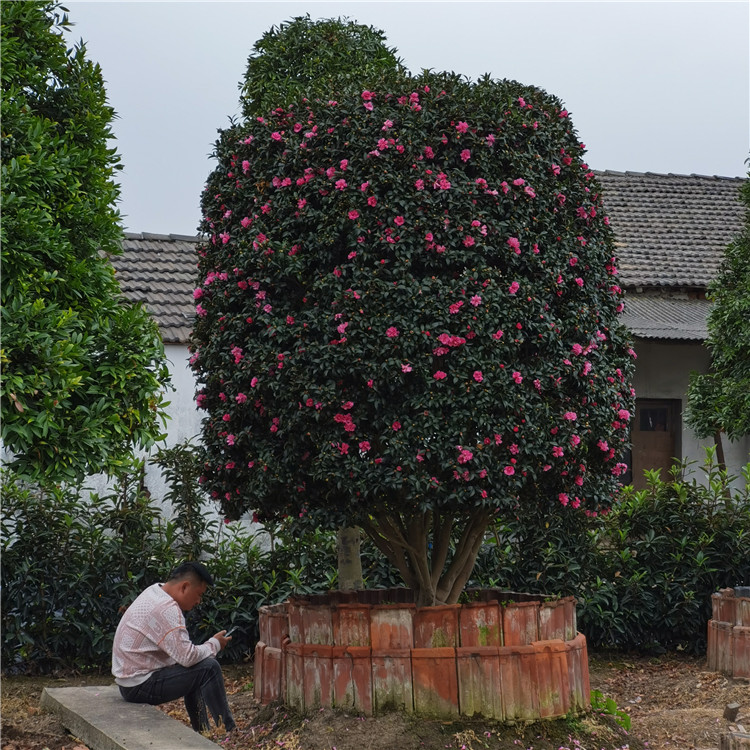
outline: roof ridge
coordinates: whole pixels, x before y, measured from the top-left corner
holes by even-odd
[[[143,232],[141,233],[124,231],[124,238],[130,240],[144,240],[186,242],[199,242],[203,239],[197,235],[188,235],[169,233],[171,234],[164,234]]]
[[[693,173],[689,174],[666,173],[652,172],[645,172],[609,170],[593,170],[596,175],[629,176],[667,177],[674,178],[695,178],[712,180],[733,181],[744,181],[748,179],[747,177],[714,175],[705,175]]]

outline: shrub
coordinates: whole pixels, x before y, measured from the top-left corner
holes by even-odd
[[[613,647],[625,649],[683,649],[698,653],[705,651],[708,621],[711,613],[711,595],[724,587],[750,582],[750,469],[750,464],[744,470],[745,488],[731,493],[729,488],[732,478],[716,466],[712,449],[705,464],[706,485],[686,476],[687,465],[676,466],[667,480],[662,480],[657,471],[647,473],[648,487],[640,492],[627,486],[595,537],[598,548],[598,558],[588,572],[588,581],[579,608],[579,626],[594,647]]]
[[[112,494],[85,500],[78,488],[42,488],[27,485],[6,473],[3,479],[2,550],[2,658],[4,670],[47,672],[66,667],[80,668],[105,667],[110,661],[112,640],[122,606],[127,606],[144,587],[164,578],[175,562],[170,548],[171,527],[163,522],[160,512],[143,493],[138,477],[123,477]]]

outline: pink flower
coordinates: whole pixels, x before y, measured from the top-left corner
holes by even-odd
[[[450,305],[449,310],[450,314],[457,314],[464,303],[461,301],[456,302]]]
[[[579,355],[583,352],[583,348],[580,344],[576,343],[572,346],[572,350],[573,354],[578,355]]]
[[[373,96],[372,92],[368,90],[363,90],[361,97],[364,101],[368,101],[372,100]]]
[[[347,187],[347,183],[345,179],[340,179],[335,182],[335,188],[338,190],[342,191]]]
[[[434,373],[433,378],[437,380],[441,380],[446,378],[447,374],[443,371],[439,370]]]
[[[390,326],[386,331],[386,335],[390,338],[394,338],[399,336],[399,332],[397,328],[393,326]]]
[[[483,380],[483,375],[482,371],[478,370],[477,370],[473,372],[473,379],[477,382],[482,382]]]
[[[469,462],[473,458],[473,454],[470,450],[466,449],[461,449],[458,458],[458,463],[463,464]]]
[[[293,316],[289,315],[287,315],[286,318],[286,322],[288,325],[292,325],[293,324],[295,320]]]
[[[625,409],[620,409],[618,412],[618,416],[621,420],[626,421],[630,420],[631,415],[629,411]]]
[[[568,421],[573,421],[577,420],[577,416],[576,412],[568,411],[564,413],[563,418]]]
[[[510,476],[515,474],[515,468],[512,466],[506,466],[503,471],[505,475]]]
[[[371,446],[369,442],[369,441],[364,440],[359,443],[359,448],[361,452],[367,452],[370,450]]]
[[[271,138],[276,141],[280,141],[282,138],[281,132],[276,131],[271,134]]]
[[[235,437],[233,434],[229,434],[226,438],[226,440],[227,444],[231,446],[234,445],[235,441]],[[229,467],[227,466],[227,468],[231,468]]]
[[[236,402],[239,404],[245,403],[247,400],[247,396],[243,393],[239,393],[235,398]]]
[[[580,444],[581,440],[579,436],[575,434],[571,436],[569,441],[571,446],[575,447]]]
[[[405,221],[404,217],[399,215],[394,218],[394,223],[398,226],[404,226],[402,225],[406,222]]]
[[[256,387],[258,383],[258,379],[257,377],[253,377],[251,380],[250,384],[252,388],[255,388]]]
[[[230,421],[231,418],[230,414],[226,413],[222,416],[222,420],[226,422]]]
[[[463,149],[460,154],[460,159],[461,157],[462,161],[467,162],[471,157],[471,153],[469,149]]]
[[[521,384],[523,379],[523,378],[520,372],[516,371],[512,372],[512,377],[516,384]]]
[[[555,446],[552,448],[552,452],[553,456],[558,457],[562,457],[564,454],[563,448],[559,446]]]
[[[436,190],[447,190],[451,188],[451,184],[447,177],[445,173],[440,172],[437,177],[437,178],[433,184],[433,188]]]
[[[569,502],[569,496],[565,493],[561,493],[557,496],[559,501],[563,506],[567,506]]]
[[[403,373],[408,373],[412,371],[412,366],[407,363],[401,365],[401,369]]]
[[[369,196],[367,200],[368,205],[372,207],[376,206],[377,204],[377,198],[374,196]]]
[[[580,287],[582,287],[584,286],[584,282],[582,278],[578,277],[575,279],[575,283]]]
[[[463,242],[464,246],[468,247],[472,246],[476,243],[475,242],[474,238],[468,235],[466,237],[465,235]]]
[[[499,330],[492,334],[492,338],[496,340],[499,340],[504,334],[502,330]]]
[[[242,167],[243,173],[247,174],[249,172],[250,168],[250,162],[247,160],[243,160],[242,165]]]
[[[348,452],[349,447],[348,443],[341,443],[337,446],[339,450],[341,455],[345,455],[349,453]]]
[[[348,214],[348,218],[352,220],[356,220],[359,216],[359,212],[357,210],[353,209],[354,210],[350,210]]]
[[[416,180],[414,184],[416,189],[420,191],[424,190],[425,185],[424,180],[420,178]]]
[[[401,423],[397,420],[392,423],[392,429],[395,431],[401,430]]]
[[[512,249],[514,253],[518,255],[521,252],[520,247],[520,243],[519,239],[515,237],[510,237],[507,241],[508,246]]]
[[[467,132],[469,128],[468,123],[463,121],[459,121],[459,122],[456,126],[456,130],[460,133],[465,133]]]
[[[517,281],[513,281],[509,288],[509,294],[514,295],[516,294],[520,287],[520,285]]]

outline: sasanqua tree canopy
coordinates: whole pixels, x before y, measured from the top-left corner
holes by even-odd
[[[367,90],[281,108],[223,131],[215,149],[219,165],[208,180],[203,199],[205,241],[200,250],[192,365],[199,382],[198,405],[204,409],[205,485],[231,518],[253,510],[261,519],[312,512],[361,526],[419,593],[419,604],[455,602],[468,579],[487,526],[497,514],[524,513],[524,505],[541,497],[577,512],[596,512],[609,504],[624,466],[620,463],[632,407],[632,350],[617,315],[622,306],[612,239],[595,175],[584,162],[584,149],[560,101],[536,88],[484,78],[473,84],[453,74],[424,74],[389,90]]]

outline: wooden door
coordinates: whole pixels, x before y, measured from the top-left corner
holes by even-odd
[[[636,489],[646,488],[645,470],[661,469],[661,478],[665,481],[669,480],[669,471],[678,452],[678,441],[679,401],[666,400],[637,399],[635,417],[633,421],[631,434],[632,448],[632,482]]]

